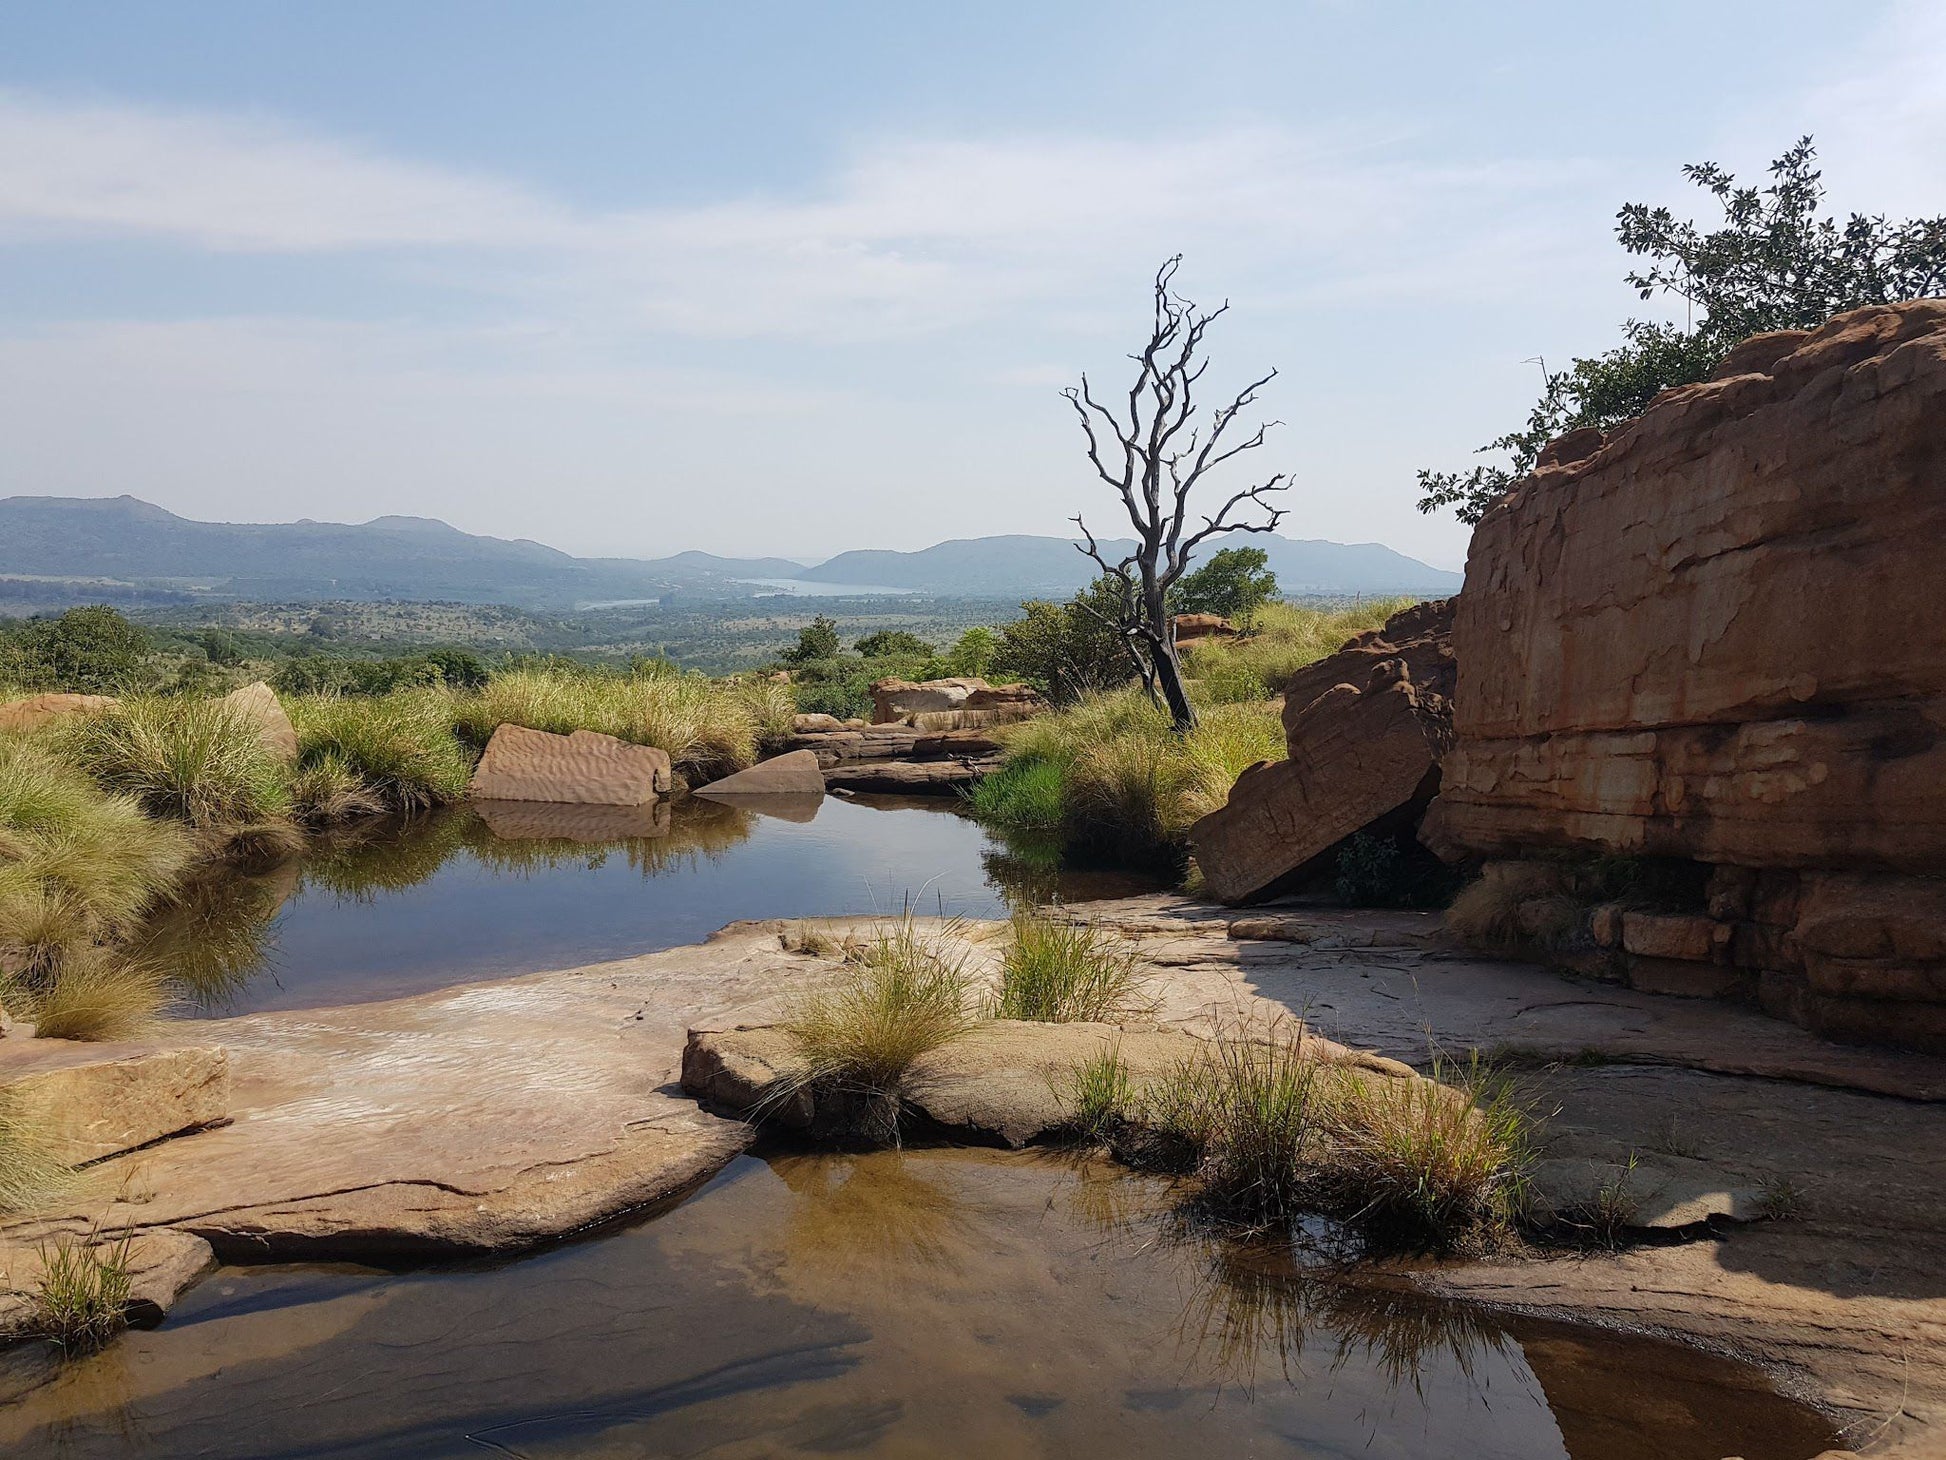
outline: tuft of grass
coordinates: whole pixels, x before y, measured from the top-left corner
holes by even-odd
[[[259,724],[249,715],[217,698],[151,696],[124,700],[117,709],[75,718],[58,733],[66,754],[106,789],[135,797],[149,815],[181,821],[199,830],[218,831],[286,818],[291,807],[286,768],[265,745]]]
[[[293,788],[299,795],[299,810],[315,822],[357,814],[372,802],[387,810],[417,812],[463,798],[474,760],[456,736],[453,697],[437,689],[419,689],[378,696],[309,696],[292,698],[287,705],[299,737],[299,767]]]
[[[13,1092],[0,1086],[0,1215],[29,1210],[58,1192],[67,1179],[68,1169],[50,1155],[45,1137],[37,1122],[26,1114]]]
[[[1104,1141],[1122,1123],[1135,1103],[1136,1093],[1118,1045],[1110,1045],[1081,1063],[1070,1073],[1068,1093],[1075,1110],[1071,1128],[1074,1135],[1084,1141]]]
[[[1197,1172],[1203,1205],[1252,1229],[1287,1225],[1316,1205],[1311,1193],[1326,1153],[1321,1067],[1302,1047],[1301,1032],[1278,1025],[1259,1038],[1241,1034],[1218,1040],[1211,1060],[1204,1066],[1210,1085],[1201,1103],[1203,1157]]]
[[[34,1024],[36,1037],[96,1041],[132,1038],[149,1030],[168,1001],[164,974],[155,965],[98,945],[68,952],[52,969],[33,976],[11,976],[0,982],[0,1001]]]
[[[1566,866],[1541,862],[1489,862],[1481,877],[1461,890],[1445,913],[1445,926],[1468,946],[1488,951],[1510,953],[1534,946],[1560,946],[1570,940],[1581,925],[1586,908],[1574,894]]]
[[[995,1018],[1052,1022],[1107,1022],[1128,1010],[1139,983],[1139,959],[1126,938],[1095,923],[1075,923],[1028,911],[1015,913],[993,1012]]]
[[[1008,760],[1001,769],[977,782],[968,799],[974,816],[983,823],[1009,833],[1033,835],[1060,831],[1065,819],[1066,769],[1060,762],[1025,756]]]
[[[1509,1230],[1526,1206],[1526,1174],[1532,1159],[1531,1121],[1510,1082],[1481,1061],[1476,1052],[1465,1066],[1455,1067],[1436,1057],[1431,1079],[1346,1077],[1334,1082],[1329,1119],[1337,1148],[1326,1181],[1335,1191],[1333,1206],[1391,1241],[1418,1246],[1482,1246]]]
[[[502,722],[562,734],[585,728],[665,750],[677,771],[698,782],[752,765],[757,757],[760,739],[784,725],[782,686],[760,688],[751,681],[717,681],[698,674],[674,673],[603,674],[548,667],[498,673],[480,692],[454,698],[456,724],[463,738],[481,748]]]
[[[787,1012],[783,1025],[808,1065],[807,1084],[833,1089],[882,1093],[893,1091],[916,1059],[965,1035],[977,1022],[970,1010],[973,981],[967,970],[965,953],[951,948],[946,938],[927,936],[909,914],[853,952],[839,981],[799,999]]]
[[[96,1230],[83,1239],[62,1241],[41,1249],[42,1277],[34,1297],[30,1328],[71,1354],[94,1352],[104,1346],[125,1328],[131,1291],[130,1252],[133,1231],[126,1231],[116,1240],[103,1241]]]
[[[1759,1190],[1758,1205],[1763,1216],[1774,1221],[1791,1221],[1803,1216],[1804,1198],[1798,1185],[1788,1176],[1772,1175],[1764,1180]]]

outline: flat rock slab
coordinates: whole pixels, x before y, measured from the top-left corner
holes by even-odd
[[[72,1041],[10,1038],[0,1043],[0,1083],[25,1125],[60,1163],[72,1166],[107,1158],[225,1118],[229,1110],[231,1087],[228,1055],[222,1048],[208,1045],[115,1053],[115,1047]]]
[[[825,789],[825,781],[816,752],[807,749],[787,752],[699,788],[697,794],[708,797],[735,797],[776,795],[821,796]]]
[[[577,730],[565,736],[504,723],[495,730],[470,782],[469,797],[484,800],[564,803],[637,807],[672,788],[672,767],[667,753],[655,747],[635,745],[595,731]]]
[[[1019,1148],[1058,1136],[1075,1120],[1075,1075],[1083,1065],[1112,1051],[1121,1061],[1131,1086],[1138,1091],[1184,1064],[1209,1058],[1209,1040],[1175,1029],[1095,1023],[997,1020],[982,1024],[966,1036],[915,1060],[899,1091],[906,1104],[933,1124],[963,1138]],[[729,1030],[691,1030],[683,1058],[683,1087],[702,1101],[742,1117],[802,1130],[817,1120],[810,1093],[802,1086],[807,1067],[782,1028],[747,1026]],[[1313,1036],[1302,1037],[1307,1052],[1321,1061],[1379,1079],[1420,1079],[1404,1064],[1359,1052]]]
[[[1705,1162],[1662,1154],[1650,1160],[1588,1160],[1560,1158],[1539,1162],[1530,1174],[1530,1184],[1538,1209],[1562,1221],[1587,1221],[1606,1209],[1619,1230],[1680,1231],[1715,1219],[1748,1222],[1771,1215],[1762,1191]]]

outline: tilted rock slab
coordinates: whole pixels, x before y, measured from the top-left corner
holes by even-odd
[[[480,799],[622,806],[637,806],[672,788],[672,766],[667,752],[655,747],[635,745],[595,731],[577,730],[565,736],[504,723],[495,730],[470,782],[469,797]]]
[[[700,788],[696,794],[711,797],[775,796],[779,795],[821,797],[826,786],[817,753],[808,749],[799,749],[771,758]]]
[[[1425,830],[1447,853],[1505,855],[1540,846],[1670,856],[1756,867],[1871,868],[1936,876],[1946,871],[1946,613],[1946,326],[1946,301],[1853,310],[1814,331],[1762,335],[1738,347],[1711,381],[1663,393],[1642,416],[1609,432],[1580,431],[1552,445],[1535,473],[1486,514],[1473,537],[1452,640],[1459,662],[1455,749]]]
[[[1285,691],[1284,723],[1290,755],[1286,761],[1260,763],[1241,773],[1226,805],[1191,827],[1190,841],[1207,890],[1220,901],[1238,903],[1266,895],[1307,871],[1347,836],[1429,800],[1439,785],[1440,765],[1451,739],[1448,701],[1455,673],[1448,639],[1453,600],[1415,605],[1293,676]]]

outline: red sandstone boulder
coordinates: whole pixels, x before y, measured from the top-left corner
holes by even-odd
[[[1234,903],[1260,898],[1311,872],[1344,838],[1381,820],[1403,816],[1412,820],[1438,787],[1440,762],[1451,740],[1448,698],[1455,672],[1448,640],[1452,600],[1407,608],[1379,629],[1355,638],[1337,653],[1297,672],[1286,687],[1284,721],[1290,758],[1253,766],[1240,776],[1225,806],[1194,824],[1189,838],[1207,890],[1219,900]]]
[[[1227,618],[1216,614],[1187,613],[1174,616],[1173,623],[1175,640],[1180,646],[1211,638],[1229,638],[1237,636],[1238,631]]]
[[[1946,300],[1853,310],[1812,332],[1786,332],[1745,342],[1712,381],[1663,393],[1642,416],[1594,443],[1582,432],[1490,511],[1475,531],[1452,641],[1461,666],[1456,702],[1457,746],[1426,828],[1428,842],[1449,855],[1511,855],[1542,846],[1659,855],[1756,867],[1869,868],[1933,875],[1946,871],[1946,613],[1946,479]]]
[[[607,735],[581,729],[564,736],[504,723],[496,729],[471,779],[469,797],[479,800],[549,802],[617,806],[637,806],[672,788],[670,757],[659,748],[635,745]]]
[[[873,724],[908,723],[930,729],[979,728],[1027,718],[1046,708],[1045,701],[1030,687],[1020,684],[994,686],[979,677],[941,679],[918,682],[890,678],[878,681],[871,687],[874,701]]]
[[[0,731],[32,731],[51,721],[68,715],[96,713],[116,708],[120,702],[114,697],[88,694],[44,693],[0,704]]]
[[[799,749],[767,760],[700,788],[697,794],[707,796],[806,795],[821,798],[826,786],[818,755],[812,749]]]

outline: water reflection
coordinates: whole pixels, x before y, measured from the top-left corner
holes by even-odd
[[[944,798],[753,798],[740,805],[695,798],[632,809],[494,802],[409,821],[375,819],[319,839],[300,859],[260,876],[232,870],[197,881],[148,928],[143,949],[173,971],[195,1013],[225,1014],[392,997],[468,981],[600,961],[699,940],[731,920],[884,912],[905,904],[973,916],[1004,916],[1011,902],[1143,890],[1154,884],[1124,876],[1107,889],[1097,880],[1079,881],[1043,859],[1022,864]]]
[[[1831,1442],[1818,1416],[1772,1393],[1757,1372],[1651,1340],[1499,1318],[1293,1270],[1272,1251],[1169,1241],[1164,1184],[1062,1159],[977,1150],[747,1158],[685,1206],[637,1228],[510,1265],[383,1278],[349,1271],[225,1269],[190,1295],[170,1321],[0,1407],[0,1446],[94,1458],[142,1454],[451,1456],[796,1455],[1149,1457],[1257,1453],[1619,1460],[1651,1453],[1677,1460],[1803,1460]]]

